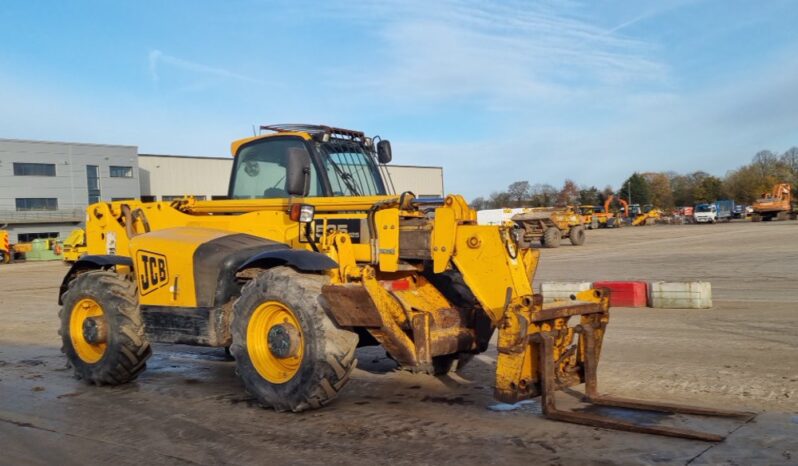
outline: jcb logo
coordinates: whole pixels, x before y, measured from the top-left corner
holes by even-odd
[[[169,279],[168,270],[165,256],[156,253],[145,251],[138,251],[137,256],[137,272],[140,290],[142,295],[147,294],[167,284]]]

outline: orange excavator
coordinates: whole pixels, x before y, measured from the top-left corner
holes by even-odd
[[[761,198],[757,199],[752,206],[753,210],[752,221],[757,222],[761,221],[782,220],[787,220],[792,209],[791,200],[791,185],[788,183],[780,183],[775,185],[771,191],[763,193]]]
[[[604,212],[607,217],[606,224],[607,227],[621,227],[623,224],[625,219],[630,216],[629,205],[625,200],[619,197],[617,199],[618,203],[621,205],[621,209],[616,213],[611,212],[610,208],[612,201],[616,199],[614,195],[610,194],[605,201],[604,206]]]

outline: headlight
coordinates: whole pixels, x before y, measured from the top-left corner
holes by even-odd
[[[315,211],[315,207],[311,205],[303,204],[295,204],[291,206],[290,213],[290,220],[302,223],[308,223],[312,222],[314,217]]]

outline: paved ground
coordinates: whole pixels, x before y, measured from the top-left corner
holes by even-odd
[[[511,412],[492,412],[491,383],[496,350],[481,355],[459,375],[439,379],[394,372],[381,350],[359,350],[360,368],[340,398],[326,409],[302,414],[280,414],[254,407],[234,375],[232,365],[220,350],[159,346],[146,371],[135,383],[115,388],[91,388],[73,379],[58,349],[56,293],[65,268],[62,264],[28,263],[0,267],[0,464],[146,463],[435,464],[531,463],[550,464],[798,464],[798,222],[777,223],[640,227],[589,232],[586,246],[544,250],[538,280],[649,279],[711,281],[716,308],[708,310],[615,309],[605,343],[600,372],[602,389],[615,394],[750,410],[760,413],[749,423],[669,417],[661,421],[731,434],[724,443],[713,444],[610,431],[545,421],[534,403]]]

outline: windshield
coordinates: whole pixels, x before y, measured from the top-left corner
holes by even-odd
[[[317,157],[312,157],[313,161],[311,165],[309,197],[332,196],[370,196],[387,194],[384,185],[373,156],[359,142],[335,140],[315,143]],[[287,136],[262,139],[245,145],[237,154],[232,175],[230,197],[234,199],[277,198],[289,198],[286,188],[286,161],[289,157],[298,156],[310,148],[305,141],[297,137]],[[326,188],[325,175],[329,183],[329,193]]]
[[[286,188],[286,159],[296,153],[308,151],[303,140],[292,137],[289,138],[268,138],[244,147],[237,155],[233,171],[232,188],[230,197],[236,199],[269,198],[289,198]],[[309,196],[319,196],[323,195],[317,171],[311,164]]]
[[[333,196],[369,196],[386,194],[386,192],[372,155],[366,152],[361,145],[353,142],[333,140],[325,143],[318,143],[317,148],[321,158],[321,163],[328,179]]]
[[[695,207],[697,212],[711,212],[713,206],[706,204],[701,204]]]

